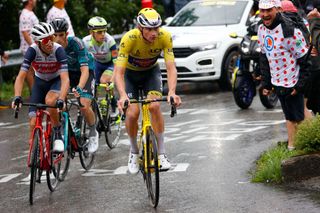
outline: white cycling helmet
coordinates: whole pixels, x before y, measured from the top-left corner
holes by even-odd
[[[53,35],[54,33],[55,32],[53,27],[49,24],[44,22],[40,22],[40,23],[35,25],[32,29],[31,31],[31,35],[34,41],[38,41],[49,36]]]

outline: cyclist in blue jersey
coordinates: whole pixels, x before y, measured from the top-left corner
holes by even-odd
[[[63,18],[55,18],[51,23],[55,31],[55,41],[64,47],[68,58],[68,66],[70,82],[71,87],[76,96],[80,96],[80,101],[84,107],[80,108],[90,128],[89,138],[90,142],[88,147],[88,151],[92,153],[97,151],[99,144],[99,137],[98,133],[96,129],[96,121],[94,113],[91,106],[91,102],[93,97],[95,83],[93,69],[94,68],[93,59],[86,49],[81,39],[73,36],[68,37],[68,22]]]
[[[24,60],[22,64],[14,86],[15,96],[12,103],[12,108],[20,107],[22,100],[21,93],[23,88],[23,84],[25,80],[30,67],[32,66],[35,71],[35,78],[30,99],[31,103],[44,103],[51,106],[58,106],[61,110],[64,106],[64,101],[68,92],[69,84],[67,56],[62,46],[54,42],[53,39],[54,30],[52,26],[43,22],[41,22],[33,27],[31,31],[31,36],[35,42],[28,48],[24,56]],[[55,140],[53,146],[53,151],[58,152],[64,152],[64,146],[61,135],[60,130],[61,125],[59,121],[59,116],[57,110],[53,108],[49,108],[48,110],[51,116],[52,122],[54,128]],[[35,126],[36,116],[36,107],[30,107],[29,112],[31,134]]]

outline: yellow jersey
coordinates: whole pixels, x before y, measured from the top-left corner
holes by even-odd
[[[162,51],[165,61],[174,61],[174,56],[172,46],[172,39],[171,35],[167,30],[160,28],[158,37],[153,43],[149,43],[144,39],[140,30],[136,29],[131,30],[124,35],[121,40],[117,59],[116,66],[125,67],[132,70],[138,71],[142,71],[147,70],[151,68],[157,64],[157,60]]]

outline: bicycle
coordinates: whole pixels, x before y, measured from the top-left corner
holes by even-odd
[[[119,115],[115,117],[111,117],[112,109],[111,103],[114,96],[114,90],[113,83],[101,84],[101,83],[96,85],[95,90],[95,97],[93,103],[93,108],[96,115],[99,121],[98,120],[97,126],[97,130],[100,136],[103,131],[105,135],[105,137],[106,143],[110,149],[112,149],[116,147],[120,139],[120,138],[122,131],[122,123],[121,116]],[[98,100],[97,93],[98,87],[105,88],[106,88],[106,92],[105,97],[100,100],[99,104],[98,105]]]
[[[49,108],[57,108],[45,104],[35,103],[22,103],[22,106],[31,106],[36,107],[36,123],[35,127],[32,132],[32,138],[29,142],[29,151],[27,163],[28,167],[30,167],[30,180],[29,197],[29,201],[32,206],[34,198],[35,186],[36,182],[41,183],[42,172],[46,170],[46,178],[48,187],[51,192],[55,191],[59,183],[59,178],[61,161],[63,157],[63,153],[53,153],[52,150],[53,148],[54,134],[52,134],[52,129],[51,118],[49,112],[44,109]],[[14,116],[17,120],[18,117],[19,110],[18,106],[15,110]],[[53,174],[53,181],[51,178],[51,174]]]
[[[143,176],[148,192],[148,196],[150,200],[151,205],[155,208],[157,207],[159,200],[160,189],[160,185],[159,172],[167,170],[160,170],[160,162],[158,159],[158,149],[157,140],[151,124],[151,121],[149,109],[149,104],[156,102],[160,102],[167,101],[167,97],[164,97],[156,99],[150,99],[144,98],[140,90],[140,96],[139,100],[131,99],[129,100],[131,104],[141,104],[142,114],[141,127],[141,131],[140,136],[138,141],[139,155],[140,156],[139,160],[140,170]],[[175,108],[173,97],[170,97],[171,111],[170,117],[174,117],[176,113],[176,106]],[[124,115],[125,117],[125,112],[128,106],[127,100],[124,105]],[[126,118],[122,118],[123,120]]]
[[[85,120],[80,111],[80,108],[84,106],[80,103],[80,98],[76,98],[77,101],[71,99],[67,99],[67,105],[66,110],[62,113],[63,125],[63,135],[66,155],[66,161],[60,174],[59,178],[60,182],[64,180],[68,172],[71,158],[73,159],[75,157],[75,153],[78,152],[79,154],[80,162],[82,166],[85,170],[89,170],[92,166],[94,162],[95,157],[95,153],[89,153],[87,148],[89,143],[89,131],[88,126]],[[75,121],[72,120],[70,112],[73,107],[77,108],[76,109],[76,117]],[[69,93],[69,96],[74,94],[73,93]]]

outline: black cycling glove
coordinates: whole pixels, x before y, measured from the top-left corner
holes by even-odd
[[[57,106],[60,110],[63,109],[64,105],[64,100],[60,99],[59,98],[56,102],[56,108]]]

